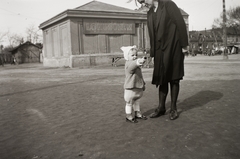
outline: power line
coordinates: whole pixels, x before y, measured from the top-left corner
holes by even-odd
[[[199,6],[200,4],[204,4],[207,5],[208,3],[207,2],[209,2],[209,0],[202,1],[202,0],[199,1],[198,2],[193,2],[193,1],[189,2],[188,7],[195,7],[195,6]],[[191,3],[192,2],[192,3]]]
[[[0,8],[0,10],[3,10],[13,14],[16,16],[20,16],[29,18],[39,20],[43,20],[45,19],[41,19],[34,17],[33,17],[19,13],[13,12],[9,10],[3,9],[5,8]]]
[[[205,10],[210,9],[208,8],[212,7],[212,5],[218,3],[216,2],[220,0],[214,0],[216,1],[212,1],[214,2],[212,3],[205,8],[203,9]],[[205,13],[206,13],[206,12],[205,11]],[[208,14],[209,14],[209,13],[208,12]]]

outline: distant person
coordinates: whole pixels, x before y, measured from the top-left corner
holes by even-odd
[[[0,63],[4,68],[4,63],[3,50],[3,45],[0,45]]]
[[[14,64],[15,66],[16,62],[16,58],[13,54],[12,59],[11,65]]]
[[[4,59],[1,53],[0,55],[0,63],[2,66],[3,68],[4,66]]]
[[[235,47],[233,46],[231,50],[231,54],[234,54],[235,52]]]
[[[154,113],[150,114],[150,118],[155,118],[165,114],[166,112],[165,104],[168,91],[168,85],[170,82],[171,96],[171,108],[169,114],[170,121],[178,118],[177,105],[176,105],[179,93],[180,87],[180,80],[182,80],[184,75],[184,59],[186,51],[187,53],[188,39],[187,29],[182,15],[178,7],[173,1],[169,0],[137,0],[141,3],[147,3],[150,8],[147,14],[147,22],[150,39],[150,48],[151,46],[150,56],[154,58],[154,68],[152,80],[152,84],[159,88],[159,104]]]
[[[0,54],[4,53],[3,52],[3,45],[0,45]]]
[[[125,110],[126,114],[126,121],[132,123],[138,123],[137,119],[141,119],[145,120],[148,118],[142,114],[140,108],[140,104],[139,99],[143,96],[143,92],[145,89],[145,84],[142,73],[141,68],[141,67],[144,63],[146,59],[142,58],[137,59],[137,51],[136,46],[129,46],[127,47],[121,47],[122,52],[123,50],[125,61],[126,59],[125,68],[125,73],[124,94],[124,98],[126,102]]]

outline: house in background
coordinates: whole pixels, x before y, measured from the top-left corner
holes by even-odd
[[[240,41],[240,29],[239,25],[238,27],[236,27],[230,26],[232,27],[228,27],[227,30],[227,41],[229,45],[234,45],[239,43]]]
[[[28,41],[16,47],[11,50],[12,55],[16,58],[17,63],[21,64],[22,63],[37,63],[41,62],[41,60],[42,46],[40,45],[36,45]]]
[[[223,46],[223,30],[220,28],[216,28],[214,29],[198,31],[190,31],[189,34],[189,38],[190,44],[189,42],[190,51],[193,50],[197,50],[200,52],[204,51],[209,50],[215,49]],[[234,46],[237,51],[239,48],[240,30],[232,27],[228,27],[227,30],[227,46],[230,47],[230,51]]]
[[[43,59],[43,65],[53,67],[61,67],[65,66],[70,67],[93,66],[98,65],[111,64],[113,57],[124,55],[120,49],[123,46],[135,45],[139,48],[145,49],[149,48],[149,38],[147,26],[147,13],[142,11],[133,10],[96,1],[92,1],[74,9],[69,9],[44,22],[39,26],[43,33],[44,50]],[[188,23],[188,14],[181,10],[186,23]]]
[[[201,52],[206,52],[210,50],[214,50],[219,47],[223,45],[223,43],[222,34],[213,30],[205,30],[203,31],[190,31],[189,34],[189,44],[190,52],[195,51]]]

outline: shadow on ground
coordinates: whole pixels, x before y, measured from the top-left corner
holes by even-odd
[[[223,96],[224,95],[220,92],[218,92],[206,90],[207,91],[201,91],[190,97],[184,100],[178,104],[179,112],[179,116],[182,112],[187,111],[196,108],[201,107],[212,101],[216,100],[220,100]],[[142,113],[147,116],[154,112],[155,108],[154,108]],[[170,103],[169,101],[166,105],[167,111],[167,113],[170,109]]]
[[[224,95],[220,92],[211,91],[207,90],[208,91],[201,91],[194,95],[186,99],[180,103],[179,102],[178,107],[182,109],[179,113],[181,114],[182,112],[190,110],[196,108],[201,107],[212,101],[216,100],[220,100],[223,96]]]

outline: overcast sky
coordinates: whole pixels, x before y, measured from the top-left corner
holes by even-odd
[[[37,27],[43,22],[64,11],[67,9],[72,9],[82,5],[93,0],[0,0],[0,32],[9,30],[10,32],[17,33],[21,35],[25,36],[25,31],[27,27],[33,24]],[[210,29],[214,19],[219,17],[222,11],[222,0],[173,0],[179,7],[189,14],[189,30],[199,30]],[[129,0],[98,0],[98,1],[115,5],[131,9],[135,9],[136,7],[135,2],[125,3]],[[225,0],[227,9],[231,7],[240,6],[240,0]]]

